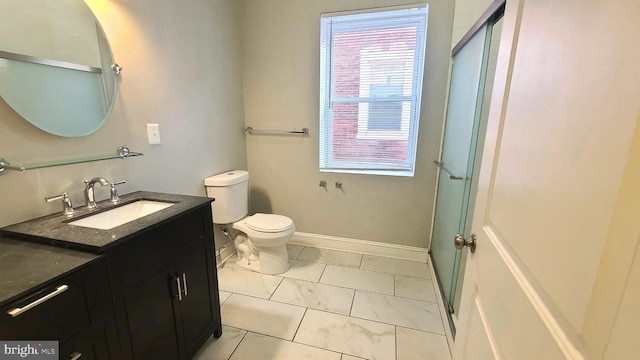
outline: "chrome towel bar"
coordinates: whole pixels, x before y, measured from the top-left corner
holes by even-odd
[[[245,132],[251,134],[272,134],[276,135],[280,134],[289,135],[289,134],[296,135],[307,135],[309,134],[309,130],[308,128],[304,128],[301,130],[294,130],[290,131],[282,130],[275,130],[259,129],[255,129],[249,126],[245,128]]]
[[[465,178],[452,175],[444,165],[444,162],[434,161],[433,162],[440,170],[441,171],[449,177],[449,179],[454,180],[465,180],[463,179]]]

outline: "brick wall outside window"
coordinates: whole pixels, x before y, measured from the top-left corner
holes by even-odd
[[[390,51],[402,44],[406,49],[415,50],[416,36],[416,29],[412,27],[403,28],[342,33],[334,34],[334,54],[333,98],[360,97],[361,52],[366,49],[378,48],[382,51]],[[385,160],[402,160],[407,158],[407,140],[358,139],[358,102],[351,103],[333,103],[333,156],[335,160],[360,160],[369,157]],[[385,80],[385,74],[379,73],[371,76],[381,83]],[[384,63],[379,66],[380,72],[384,72]]]

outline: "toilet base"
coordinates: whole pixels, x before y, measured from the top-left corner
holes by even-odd
[[[285,245],[281,246],[272,247],[261,249],[258,255],[259,260],[247,261],[246,257],[236,261],[237,265],[242,268],[253,271],[266,274],[275,275],[281,274],[285,272],[289,269],[288,253]]]
[[[260,248],[259,261],[260,263],[259,268],[261,273],[275,275],[285,273],[289,268],[289,264],[288,253],[285,245],[280,245],[280,246]]]
[[[257,261],[251,261],[250,264],[247,260],[247,259],[242,258],[244,259],[237,259],[236,264],[241,268],[257,272],[260,272],[260,261],[256,260]]]

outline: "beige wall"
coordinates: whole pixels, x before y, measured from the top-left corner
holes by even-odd
[[[310,137],[301,137],[252,135],[246,139],[251,191],[251,211],[269,211],[290,216],[294,221],[298,231],[303,232],[423,247],[427,247],[431,226],[436,170],[432,163],[438,156],[447,84],[453,10],[453,2],[446,0],[430,1],[425,75],[415,177],[376,176],[332,173],[320,173],[318,169],[319,65],[319,34],[321,13],[411,3],[406,1],[388,0],[327,1],[269,0],[245,0],[243,9],[244,49],[244,96],[246,125],[256,128],[279,129],[310,128]],[[317,185],[322,178],[329,183],[326,191]],[[335,189],[335,181],[343,182],[343,190]]]
[[[487,9],[495,0],[456,0],[455,3],[454,18],[452,34],[452,42],[451,47],[453,48],[462,38],[466,33],[476,22]]]
[[[115,152],[117,146],[125,144],[133,151],[143,152],[145,156],[122,160],[114,160],[29,171],[22,173],[12,171],[0,176],[0,227],[62,210],[59,203],[45,203],[44,196],[69,192],[76,207],[83,204],[83,179],[101,176],[111,181],[126,179],[127,183],[120,188],[123,193],[138,190],[147,190],[205,196],[202,181],[204,177],[233,168],[246,168],[246,151],[243,124],[240,33],[236,1],[193,0],[185,2],[144,0],[128,1],[124,0],[110,1],[88,0],[102,24],[111,44],[116,60],[124,69],[120,79],[118,95],[113,112],[106,125],[92,135],[80,138],[62,138],[45,133],[20,118],[4,102],[0,100],[0,156],[15,164],[26,162]],[[146,123],[160,123],[162,145],[147,145]],[[107,187],[95,189],[98,200],[108,198]]]

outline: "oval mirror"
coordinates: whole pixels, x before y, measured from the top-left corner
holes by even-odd
[[[115,100],[116,90],[116,75],[112,68],[113,60],[110,48],[99,23],[90,9],[83,0],[0,0],[0,96],[21,116],[35,126],[49,133],[66,137],[76,137],[91,134],[101,127],[109,116]]]

